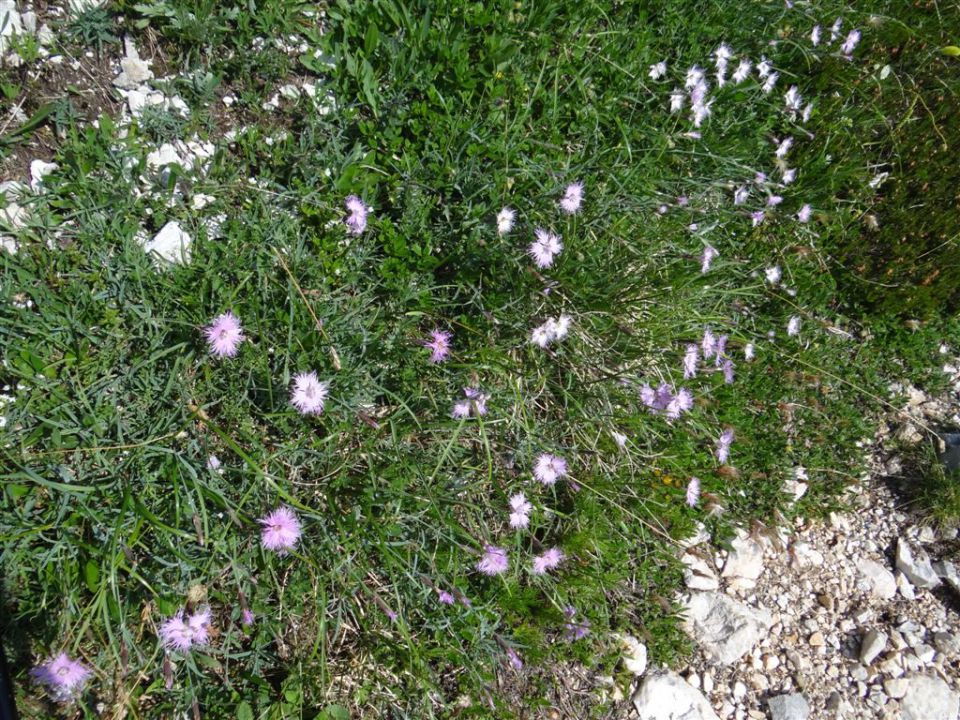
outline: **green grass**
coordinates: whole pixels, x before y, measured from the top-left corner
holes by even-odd
[[[186,121],[151,113],[122,133],[105,117],[96,129],[71,123],[45,194],[34,197],[18,255],[0,255],[2,382],[17,399],[3,408],[3,631],[25,716],[57,713],[25,677],[28,667],[61,648],[97,670],[77,708],[90,717],[97,702],[133,717],[163,717],[200,708],[204,717],[340,717],[342,706],[355,716],[511,716],[553,701],[556,668],[575,661],[624,680],[613,632],[628,632],[647,642],[653,663],[678,663],[689,649],[674,603],[681,576],[672,542],[703,521],[720,542],[735,524],[828,512],[858,475],[871,410],[882,408],[886,379],[903,371],[933,384],[934,349],[956,323],[946,320],[909,332],[893,320],[873,319],[869,338],[843,305],[832,250],[853,234],[873,177],[841,98],[867,74],[876,22],[835,2],[788,12],[776,1],[734,11],[728,3],[336,3],[326,9],[323,32],[306,4],[274,1],[242,9],[206,1],[116,4],[125,22],[160,40],[173,65],[193,73],[173,86],[192,106]],[[754,81],[721,90],[700,141],[687,137],[688,119],[668,113],[668,93],[690,65],[710,66],[709,54],[722,40],[755,59],[766,53],[783,73],[776,92],[764,97]],[[796,136],[790,162],[801,170],[782,207],[757,229],[731,199],[734,187],[771,168],[775,137]],[[208,648],[171,654],[173,683],[167,690],[157,626],[187,602],[212,606],[216,633]],[[146,156],[157,144],[196,133],[219,145],[206,173],[177,170],[166,186],[142,182]],[[736,383],[710,371],[683,383],[681,358],[708,326],[730,338]],[[261,550],[256,519],[280,503],[296,508],[305,530],[301,547],[284,558]],[[154,235],[168,220],[177,220],[195,239],[190,264],[159,269],[135,238]],[[817,20],[827,29],[839,11],[866,36],[854,62],[810,50],[806,35]],[[677,423],[649,413],[638,400],[639,386],[662,379],[694,389],[697,406]],[[240,316],[249,339],[235,360],[210,358],[199,329],[228,308]],[[306,96],[270,114],[260,106],[282,83],[303,75],[335,95],[338,111],[322,115]],[[324,415],[306,420],[288,404],[291,377],[310,369],[332,383]],[[551,270],[534,273],[524,249],[540,225],[562,233],[565,249]],[[817,103],[808,140],[782,113],[782,94],[791,83]],[[573,318],[572,336],[545,352],[528,343],[531,328],[563,311]],[[574,481],[543,488],[529,477],[538,452],[564,454]],[[485,541],[508,547],[513,563],[501,578],[483,578],[472,569]],[[343,199],[353,192],[373,206],[371,228],[358,238],[345,235]],[[469,384],[490,393],[487,417],[451,420],[451,404]],[[234,92],[246,131],[231,144],[221,140],[218,93]],[[454,331],[454,358],[432,366],[420,341],[436,326]],[[529,532],[507,529],[507,499],[521,489],[535,505]],[[569,557],[557,573],[541,578],[528,573],[533,554],[555,544]],[[789,507],[780,486],[798,464],[813,480],[801,506]],[[586,181],[585,209],[567,218],[555,206],[565,184]],[[573,644],[562,641],[565,606],[591,621],[591,635]],[[312,51],[295,56],[254,40],[298,33]],[[713,444],[727,426],[736,431],[729,468],[717,468]],[[517,229],[498,237],[493,219],[504,204],[518,209]],[[440,606],[433,586],[457,589],[472,605]],[[763,270],[776,262],[794,294],[764,283]],[[689,477],[702,479],[703,501],[694,509],[683,502]],[[699,257],[707,241],[721,252],[712,271],[701,275]],[[789,218],[804,201],[816,207],[815,221],[803,227]],[[649,81],[647,67],[666,57],[672,81]],[[217,198],[204,211],[190,209],[196,192]],[[523,674],[509,669],[507,647],[524,657]],[[799,338],[786,337],[787,321],[796,314],[803,322]],[[238,623],[243,602],[257,615],[251,629]],[[223,474],[205,469],[210,453],[223,460]],[[616,448],[613,432],[629,435],[627,451]],[[758,358],[744,363],[743,348],[753,342]],[[313,50],[336,59],[329,69]],[[508,689],[490,692],[495,675]]]

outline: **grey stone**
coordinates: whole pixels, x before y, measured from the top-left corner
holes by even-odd
[[[706,698],[680,676],[668,671],[656,671],[649,674],[643,681],[633,696],[632,701],[640,720],[719,720]]]
[[[176,221],[169,221],[154,238],[143,245],[144,251],[149,254],[153,253],[162,259],[170,263],[185,263],[190,261],[192,239],[180,226]]]
[[[960,707],[960,697],[939,677],[924,675],[913,675],[905,678],[906,688],[901,704],[901,720],[956,720]]]
[[[886,646],[888,639],[887,634],[874,628],[868,631],[864,636],[861,645],[859,657],[860,661],[863,665],[868,666],[882,653]]]
[[[922,588],[933,588],[940,584],[940,580],[933,568],[925,550],[908,542],[902,538],[897,541],[896,558],[896,567],[916,586]]]
[[[951,587],[960,594],[960,573],[954,563],[947,561],[940,561],[933,564],[933,567],[938,576],[944,580]]]
[[[949,656],[960,656],[960,639],[950,633],[941,631],[933,633],[933,642],[936,649],[943,654]]]
[[[8,39],[12,36],[21,34],[23,31],[21,20],[21,16],[16,7],[16,3],[12,0],[0,0],[0,53],[4,53],[8,48]]]
[[[803,695],[796,693],[772,697],[768,700],[768,704],[772,720],[807,720],[810,714],[810,707]]]
[[[733,664],[753,648],[772,625],[771,613],[764,609],[754,609],[718,592],[699,592],[687,598],[685,626],[687,631],[704,649],[715,662],[725,665]]]
[[[121,72],[113,81],[113,85],[123,89],[134,89],[153,78],[153,73],[146,62],[136,57],[125,57],[120,60]]]
[[[756,580],[764,570],[763,559],[764,550],[762,545],[741,530],[738,535],[731,543],[732,549],[723,568],[722,576],[726,578],[735,577]]]
[[[692,553],[687,553],[682,556],[681,560],[685,566],[684,575],[685,584],[688,588],[696,590],[715,590],[719,588],[719,581],[713,570],[704,559]]]
[[[872,560],[864,559],[857,565],[860,577],[859,585],[880,599],[888,600],[893,598],[896,594],[897,589],[896,580],[892,572],[882,565]]]

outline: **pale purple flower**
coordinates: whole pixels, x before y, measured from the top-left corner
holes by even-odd
[[[775,265],[766,269],[765,273],[767,281],[772,285],[777,285],[780,281],[782,276],[782,272],[779,266]]]
[[[211,612],[209,606],[204,606],[187,617],[182,609],[161,624],[159,630],[160,639],[165,647],[183,652],[188,651],[193,645],[202,645],[208,643],[211,618]]]
[[[554,340],[564,340],[568,335],[572,322],[572,318],[562,313],[555,321],[553,328],[553,336]]]
[[[553,342],[565,339],[567,336],[573,320],[567,315],[561,314],[557,319],[550,318],[532,331],[530,342],[544,349]]]
[[[696,232],[699,228],[699,224],[697,223],[692,223],[688,225],[688,229],[691,233]]]
[[[533,329],[531,333],[530,342],[542,348],[546,348],[553,339],[551,329],[546,322],[544,324]]]
[[[734,205],[742,205],[747,199],[749,195],[749,189],[745,186],[741,186],[734,192]]]
[[[771,195],[767,197],[767,202],[766,204],[770,207],[775,207],[779,205],[783,202],[783,197],[779,195]]]
[[[536,266],[542,269],[548,268],[552,265],[557,254],[561,252],[563,248],[562,241],[559,236],[541,228],[535,228],[535,241],[528,247],[528,254],[534,259]]]
[[[685,99],[685,95],[680,90],[674,90],[670,96],[670,113],[678,113],[683,107]]]
[[[714,247],[707,245],[704,249],[701,258],[701,273],[707,273],[710,269],[713,260],[719,257],[719,252]]]
[[[651,80],[658,80],[665,76],[667,71],[667,65],[666,61],[661,61],[650,66],[648,75]]]
[[[751,213],[752,226],[755,227],[759,225],[763,222],[765,218],[765,214],[763,210],[759,210]]]
[[[657,393],[649,384],[644,384],[640,389],[639,395],[642,403],[651,410],[656,409]]]
[[[767,182],[767,174],[763,172],[755,172],[754,183],[758,185],[762,185]]]
[[[476,565],[476,569],[483,574],[490,576],[495,576],[503,573],[507,570],[509,563],[507,552],[504,548],[502,548],[488,544],[484,546],[484,552],[480,560]]]
[[[31,669],[30,676],[35,684],[44,686],[50,697],[58,702],[66,702],[73,699],[82,692],[83,687],[93,674],[92,670],[80,661],[70,659],[66,653],[62,653]]]
[[[584,184],[580,182],[570,184],[566,187],[564,195],[559,202],[561,209],[568,214],[575,214],[580,208],[582,203]]]
[[[708,327],[704,332],[701,343],[704,358],[708,359],[712,357],[716,354],[717,348],[716,339],[711,330]]]
[[[722,335],[717,339],[715,353],[715,366],[720,366],[722,360],[726,353],[726,347],[728,340],[728,335]]]
[[[690,89],[705,82],[705,75],[703,70],[697,66],[693,66],[687,71],[685,79],[685,88]]]
[[[734,83],[739,84],[746,80],[752,68],[752,62],[748,59],[741,59],[735,71],[732,76]]]
[[[764,93],[767,94],[771,93],[773,90],[779,77],[779,72],[773,72],[768,75],[763,84],[761,88]]]
[[[532,509],[532,505],[526,500],[525,495],[521,492],[510,497],[509,504],[511,509],[509,523],[511,528],[517,529],[526,528],[529,524],[529,515]]]
[[[758,76],[762,79],[768,78],[772,71],[772,66],[767,58],[762,57],[760,62],[757,64],[756,69]]]
[[[794,141],[792,137],[787,137],[780,142],[775,152],[775,156],[782,159],[786,156],[792,146]]]
[[[691,121],[697,129],[702,126],[703,121],[711,115],[711,109],[713,102],[712,98],[711,100],[705,103],[694,103],[691,108]]]
[[[316,373],[312,371],[307,373],[301,373],[295,376],[291,394],[291,402],[300,413],[305,415],[322,413],[329,391],[329,383],[320,381]]]
[[[345,220],[345,223],[350,233],[357,236],[362,234],[366,228],[369,209],[358,196],[352,195],[346,198],[345,204],[349,214]]]
[[[725,383],[729,385],[733,384],[735,380],[735,364],[731,358],[727,358],[724,362],[722,368]]]
[[[785,168],[782,173],[782,181],[784,185],[788,185],[795,181],[797,171],[795,168]]]
[[[507,647],[506,651],[510,664],[514,669],[519,671],[523,669],[523,662],[519,655],[513,648]]]
[[[732,429],[725,429],[717,441],[717,446],[716,453],[717,459],[720,464],[726,464],[729,457],[729,453],[731,445],[735,437]]]
[[[800,326],[800,318],[797,316],[792,316],[789,320],[787,326],[787,332],[788,336],[795,336],[799,334]]]
[[[851,56],[861,38],[861,34],[859,30],[853,29],[848,35],[845,41],[841,47],[841,52],[848,57]]]
[[[680,207],[686,207],[689,203],[689,197],[685,195],[681,195],[676,198],[676,204]]]
[[[486,403],[489,398],[488,394],[484,393],[477,388],[469,387],[464,387],[463,392],[470,404],[471,413],[475,416],[483,416],[487,414],[487,410]]]
[[[240,343],[245,339],[239,319],[229,311],[216,317],[210,325],[203,329],[209,346],[210,353],[218,357],[233,357],[237,354]]]
[[[471,412],[471,400],[462,400],[456,402],[453,407],[451,414],[451,417],[455,419],[460,419],[469,417]]]
[[[685,388],[681,388],[669,401],[666,405],[665,411],[668,419],[678,419],[682,413],[690,410],[693,406],[693,397],[692,392]]]
[[[840,33],[842,26],[842,18],[838,18],[833,24],[831,28],[831,34],[830,41],[835,42],[839,39]]]
[[[802,114],[802,121],[805,123],[809,121],[812,114],[813,108],[813,103],[808,103],[805,107]]]
[[[797,215],[797,220],[801,223],[806,223],[810,220],[812,212],[812,207],[808,204],[804,204],[801,208]]]
[[[565,634],[564,636],[567,641],[571,642],[584,638],[590,631],[590,623],[589,619],[575,620],[576,612],[574,606],[567,606],[563,611],[567,621],[564,626]]]
[[[514,210],[508,207],[504,207],[497,215],[496,220],[498,234],[502,236],[510,232],[514,225],[516,214]]]
[[[295,548],[299,541],[302,532],[300,523],[293,510],[282,505],[257,521],[263,526],[261,534],[261,544],[265,549],[276,552],[282,555]]]
[[[551,570],[556,569],[565,558],[564,553],[558,548],[554,547],[548,549],[534,558],[532,570],[534,574],[541,575],[545,574]]]
[[[246,608],[242,610],[241,617],[241,624],[248,627],[254,624],[255,620],[254,613],[249,609]]]
[[[690,507],[694,507],[697,505],[700,495],[700,480],[695,477],[691,477],[686,490],[686,502]]]
[[[625,449],[628,439],[627,435],[616,431],[611,431],[611,435],[617,445],[621,449]]]
[[[821,37],[821,25],[816,25],[812,30],[810,36],[810,40],[811,44],[815,47],[819,44]]]
[[[749,362],[753,360],[755,356],[755,347],[753,343],[747,343],[744,348],[744,357],[747,362]]]
[[[803,102],[797,86],[791,86],[785,94],[784,98],[786,111],[792,115],[800,111]]]
[[[687,345],[683,361],[684,375],[683,374],[684,379],[694,378],[697,374],[698,350],[698,346],[692,343]]]
[[[438,596],[438,601],[443,604],[450,605],[454,604],[455,600],[454,596],[450,593],[444,590],[437,588]]]
[[[222,464],[219,458],[214,454],[208,456],[206,464],[206,468],[212,472],[220,472]]]
[[[553,485],[557,480],[566,476],[568,471],[566,459],[549,453],[541,453],[538,457],[534,466],[533,475],[537,480],[545,485]]]
[[[443,362],[448,356],[450,352],[450,343],[452,339],[452,333],[437,329],[430,332],[430,341],[424,342],[425,347],[431,350],[430,361],[434,364]]]

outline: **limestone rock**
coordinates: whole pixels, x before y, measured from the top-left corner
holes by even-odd
[[[684,578],[686,586],[691,589],[698,590],[715,590],[719,588],[719,581],[710,565],[702,558],[692,553],[687,553],[682,556],[681,560],[686,567],[684,571]]]
[[[797,693],[774,696],[768,700],[768,704],[772,720],[807,720],[810,714],[810,707],[803,695]]]
[[[925,550],[908,542],[902,538],[897,541],[896,558],[896,567],[916,586],[922,588],[933,588],[940,584],[940,579],[935,571]]]
[[[879,563],[865,558],[858,564],[859,579],[858,585],[880,599],[887,600],[891,599],[896,595],[897,589],[896,580],[892,572]]]
[[[887,634],[874,628],[868,631],[864,636],[861,645],[859,659],[863,665],[868,666],[883,652],[889,639]]]
[[[732,549],[723,568],[722,576],[726,578],[744,578],[752,580],[757,580],[764,569],[763,560],[764,549],[760,543],[750,537],[741,530],[737,537],[731,542]]]
[[[640,720],[719,720],[706,698],[680,676],[668,671],[658,671],[650,674],[641,684],[632,699],[636,711]]]
[[[923,675],[914,675],[903,678],[906,685],[905,693],[901,701],[901,720],[956,720],[960,707],[960,697],[939,677]]]
[[[734,663],[753,648],[772,625],[771,613],[764,609],[754,609],[718,592],[700,592],[692,595],[686,600],[686,615],[685,626],[688,633],[699,643],[715,662],[725,665]]]
[[[143,245],[145,252],[154,254],[160,258],[170,263],[184,263],[189,262],[190,258],[192,239],[180,226],[176,221],[169,221],[154,238]]]

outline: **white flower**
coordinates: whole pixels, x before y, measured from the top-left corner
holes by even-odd
[[[773,266],[766,269],[765,273],[767,281],[773,285],[776,285],[780,282],[782,275],[781,269],[777,266]]]
[[[816,25],[812,30],[810,36],[810,41],[813,46],[817,46],[819,44],[821,36],[821,29],[820,25]]]
[[[800,318],[797,316],[792,316],[789,320],[787,326],[787,332],[788,336],[794,336],[798,335],[800,328]]]
[[[741,186],[735,191],[734,196],[734,204],[739,205],[743,204],[749,196],[749,191],[746,186]]]
[[[664,60],[650,66],[648,75],[652,80],[657,80],[665,76],[667,69],[667,64]]]
[[[678,90],[675,90],[670,97],[670,112],[673,113],[679,112],[683,106],[685,98],[684,94]]]
[[[508,207],[504,207],[497,215],[496,219],[497,225],[497,230],[499,235],[504,235],[512,230],[515,220],[515,211]]]
[[[781,141],[778,146],[775,152],[775,156],[781,159],[785,157],[789,151],[794,141],[792,137],[788,137]]]
[[[778,79],[779,75],[777,72],[771,72],[767,77],[762,86],[762,90],[765,94],[769,94],[773,89]]]
[[[738,84],[744,81],[749,75],[752,65],[751,61],[745,58],[740,60],[737,68],[732,77],[733,81]]]

